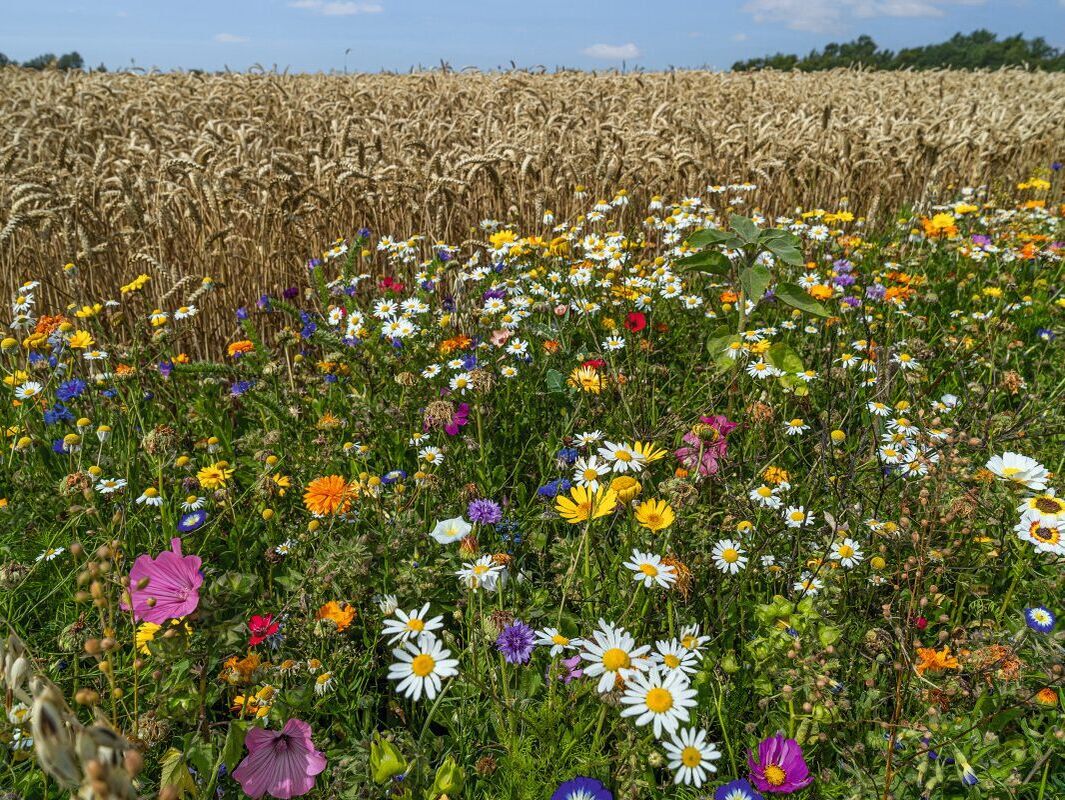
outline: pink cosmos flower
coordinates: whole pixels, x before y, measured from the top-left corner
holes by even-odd
[[[243,791],[252,798],[260,798],[266,794],[284,800],[305,794],[314,787],[315,777],[326,768],[326,757],[313,746],[311,725],[296,718],[291,718],[280,732],[251,728],[244,739],[249,753],[234,771],[232,777],[240,783]]]
[[[750,779],[760,791],[786,794],[801,790],[813,782],[813,778],[805,762],[801,747],[794,739],[788,738],[782,733],[778,733],[761,741],[758,746],[757,760],[752,752],[748,751],[748,765],[751,771]]]
[[[149,554],[142,554],[135,561],[130,573],[130,594],[135,620],[161,624],[171,619],[182,618],[196,610],[199,600],[198,590],[204,580],[199,571],[202,561],[197,555],[182,556],[181,538],[172,538],[172,551],[161,552],[154,560]],[[123,608],[128,610],[129,606],[123,603]]]

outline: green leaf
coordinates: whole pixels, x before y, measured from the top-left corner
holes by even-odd
[[[729,248],[734,248],[738,247],[743,243],[735,235],[728,231],[720,229],[707,229],[695,232],[684,241],[690,247],[705,247],[711,245],[722,245]]]
[[[723,253],[709,250],[688,255],[677,259],[673,262],[674,266],[684,269],[690,269],[715,274],[725,274],[731,269],[731,262]]]
[[[781,283],[776,286],[775,294],[780,300],[788,305],[798,309],[818,316],[825,317],[829,316],[827,309],[818,301],[812,297],[800,286],[789,283]]]
[[[753,220],[733,213],[730,217],[730,226],[746,244],[754,244],[758,242],[759,234],[759,229]]]
[[[181,800],[187,796],[192,797],[196,796],[196,785],[187,767],[181,750],[172,747],[162,756],[161,767],[160,788],[171,786],[176,789],[178,799]]]
[[[226,767],[230,774],[243,756],[244,742],[248,727],[245,721],[235,720],[230,722],[221,755],[222,762]]]
[[[766,359],[768,363],[785,373],[778,378],[780,385],[800,396],[808,395],[809,391],[805,381],[796,376],[805,370],[802,360],[790,346],[783,342],[779,342],[770,347],[766,354]]]
[[[801,240],[795,235],[783,229],[773,228],[762,232],[759,238],[759,243],[768,250],[778,259],[792,266],[800,266],[804,263]]]
[[[739,278],[746,299],[757,304],[762,298],[772,279],[771,272],[763,265],[753,265],[741,271]]]
[[[546,386],[549,393],[564,393],[566,390],[566,379],[562,372],[555,369],[549,369],[546,376]]]

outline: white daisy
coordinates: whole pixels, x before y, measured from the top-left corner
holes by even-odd
[[[592,634],[592,639],[583,639],[581,657],[590,664],[584,669],[584,673],[590,677],[600,676],[596,689],[601,693],[606,693],[613,689],[618,677],[624,682],[640,671],[647,668],[648,660],[644,655],[651,649],[649,645],[636,646],[634,638],[626,631],[600,619],[599,629]]]
[[[391,644],[412,639],[424,633],[431,633],[443,627],[442,616],[437,616],[427,620],[430,604],[426,602],[421,609],[413,609],[408,613],[397,607],[394,612],[396,619],[385,619],[381,636],[391,636],[388,643]]]
[[[710,773],[716,773],[717,769],[713,762],[720,758],[721,754],[716,745],[706,740],[707,734],[705,730],[694,728],[688,728],[672,734],[671,741],[661,743],[669,760],[669,767],[675,771],[674,783],[700,787],[705,781]]]
[[[665,673],[657,666],[647,671],[635,674],[627,682],[625,691],[620,701],[625,707],[621,713],[622,717],[636,716],[635,724],[639,727],[651,722],[655,737],[661,737],[664,731],[672,734],[682,722],[687,722],[691,716],[688,709],[696,705],[696,690],[691,687],[684,672],[673,670]]]
[[[536,637],[535,644],[537,645],[550,647],[549,655],[554,656],[561,654],[567,650],[576,649],[581,645],[581,640],[577,639],[572,639],[561,634],[557,628],[550,627],[536,631]]]
[[[500,579],[503,571],[502,566],[494,562],[491,555],[485,555],[472,562],[465,562],[461,568],[455,574],[463,585],[472,590],[483,588],[487,591],[493,591]]]
[[[598,454],[609,462],[614,472],[621,473],[642,471],[646,463],[646,457],[627,445],[607,441],[603,447],[598,448]]]
[[[986,464],[987,469],[1000,478],[1023,486],[1032,491],[1040,492],[1046,490],[1048,473],[1045,467],[1034,459],[1023,455],[1011,452],[1006,452],[1000,456],[993,456]]]
[[[426,633],[419,636],[416,642],[406,642],[399,648],[393,649],[393,656],[398,660],[389,667],[388,679],[400,681],[395,688],[397,692],[417,702],[424,693],[429,700],[434,699],[440,690],[442,683],[441,679],[457,675],[457,659],[450,658],[450,653],[434,635]]]
[[[634,548],[630,560],[623,565],[633,571],[633,580],[643,583],[646,589],[656,584],[661,587],[667,589],[678,579],[675,570],[671,565],[662,564],[662,559],[658,554],[645,553]]]
[[[857,542],[849,538],[845,538],[840,541],[833,543],[830,557],[840,562],[841,566],[848,569],[852,568],[858,564],[863,560],[863,555]]]
[[[712,551],[712,557],[717,568],[727,574],[736,574],[746,566],[748,560],[739,543],[731,539],[725,539],[716,543]]]

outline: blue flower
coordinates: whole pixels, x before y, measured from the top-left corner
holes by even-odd
[[[230,391],[230,395],[234,397],[239,397],[251,389],[254,385],[254,381],[236,381],[231,386]]]
[[[763,795],[757,792],[747,780],[743,779],[737,779],[718,787],[715,791],[714,796],[714,800],[764,800]]]
[[[1046,634],[1053,630],[1056,620],[1055,616],[1048,608],[1041,606],[1027,608],[1024,613],[1026,622],[1029,628],[1039,633]]]
[[[65,407],[62,403],[57,403],[52,407],[45,411],[43,416],[45,424],[49,426],[64,421],[74,421],[75,418],[71,411]]]
[[[73,378],[60,384],[56,390],[56,396],[59,401],[64,402],[68,402],[78,397],[86,391],[87,387],[85,382],[77,378]]]
[[[1046,328],[1037,328],[1036,333],[1037,337],[1043,341],[1047,342],[1051,342],[1056,339],[1056,335],[1054,331]]]
[[[551,796],[551,800],[613,800],[613,795],[601,782],[595,779],[583,777],[576,777],[561,784]]]
[[[193,532],[201,527],[207,520],[208,516],[206,512],[201,510],[197,510],[183,515],[177,523],[177,528],[180,532],[185,533]]]

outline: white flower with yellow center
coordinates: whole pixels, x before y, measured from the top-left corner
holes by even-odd
[[[462,568],[455,573],[463,585],[472,590],[483,589],[487,591],[493,591],[501,577],[503,569],[500,565],[495,563],[490,555],[486,555],[479,558],[474,562],[465,562]]]
[[[1065,525],[1065,520],[1050,520],[1039,517],[1032,517],[1025,515],[1018,523],[1014,529],[1021,540],[1033,544],[1037,552],[1065,555],[1065,538],[1062,534],[1062,529]]]
[[[793,590],[804,595],[817,595],[823,586],[823,582],[811,573],[805,571],[799,580],[793,586]]]
[[[986,463],[986,468],[1001,479],[1023,486],[1031,491],[1040,492],[1046,490],[1048,473],[1045,467],[1034,459],[1023,455],[1011,452],[1005,452],[1002,456],[995,455]]]
[[[786,526],[792,528],[800,528],[813,522],[814,513],[805,511],[804,506],[789,506],[785,511],[783,516]]]
[[[607,441],[602,447],[598,448],[598,454],[609,463],[613,471],[617,473],[638,472],[642,471],[646,462],[646,457],[634,448],[627,445]]]
[[[744,568],[748,561],[739,543],[731,539],[725,539],[716,543],[712,551],[712,557],[717,568],[727,574],[736,574]]]
[[[430,533],[430,536],[442,544],[448,544],[459,541],[469,534],[472,529],[472,525],[461,517],[457,517],[437,522],[434,528]]]
[[[391,636],[388,643],[394,644],[400,641],[406,641],[417,637],[424,633],[431,633],[443,627],[442,616],[428,618],[430,603],[425,603],[421,609],[412,609],[409,613],[398,607],[394,612],[396,619],[385,619],[381,636]]]
[[[681,630],[679,642],[684,649],[694,653],[701,659],[702,655],[701,648],[709,641],[710,637],[701,634],[701,627],[699,624],[687,625]]]
[[[830,557],[840,562],[841,566],[848,569],[852,568],[858,564],[864,559],[858,543],[849,538],[845,538],[840,541],[835,542],[832,546]]]
[[[635,674],[628,682],[620,702],[625,706],[621,713],[622,717],[636,716],[635,725],[641,726],[651,723],[656,737],[661,737],[664,732],[672,734],[682,722],[687,722],[690,717],[688,709],[696,705],[696,690],[691,688],[685,673],[675,670],[664,672],[657,666],[646,672]]]
[[[583,672],[590,677],[601,676],[596,689],[601,693],[606,693],[613,689],[617,680],[626,681],[649,665],[645,655],[650,649],[649,645],[636,646],[634,638],[625,630],[599,619],[599,629],[593,633],[592,638],[583,640],[581,658],[590,663]]]
[[[1017,508],[1018,513],[1030,518],[1038,517],[1049,522],[1057,521],[1065,519],[1065,500],[1056,497],[1056,492],[1052,489],[1025,499]]]
[[[716,745],[707,741],[706,731],[695,728],[688,728],[672,734],[670,741],[662,743],[668,759],[670,769],[675,771],[674,783],[678,784],[691,785],[699,787],[704,783],[710,773],[716,773],[717,769],[713,762],[720,758],[721,754]]]
[[[574,465],[573,481],[576,485],[584,487],[594,492],[602,485],[599,480],[610,473],[610,465],[594,454],[588,456],[578,458]]]
[[[397,692],[416,701],[424,694],[430,700],[434,699],[441,689],[442,679],[458,674],[457,659],[450,658],[451,654],[433,634],[422,633],[415,642],[407,642],[392,651],[396,661],[390,667],[387,679],[400,681],[395,688]]]
[[[550,647],[549,654],[553,657],[561,654],[567,650],[577,649],[582,643],[580,639],[570,638],[563,635],[558,629],[551,627],[536,631],[536,637],[535,644],[537,645]]]
[[[651,656],[652,663],[659,667],[664,673],[679,671],[687,675],[693,674],[698,670],[699,655],[696,651],[688,649],[677,639],[666,641],[656,641],[655,651]]]
[[[763,484],[749,492],[749,498],[762,507],[774,509],[781,507],[782,502],[774,488]]]
[[[662,562],[662,558],[656,554],[642,552],[634,549],[630,561],[623,564],[634,573],[633,579],[638,582],[642,582],[645,588],[651,588],[654,584],[667,589],[676,581],[677,576],[673,567]]]
[[[811,428],[802,418],[794,418],[784,423],[785,431],[787,435],[792,436],[799,435]]]

